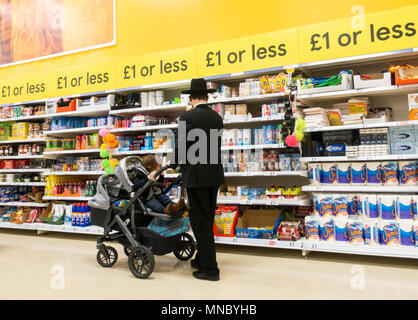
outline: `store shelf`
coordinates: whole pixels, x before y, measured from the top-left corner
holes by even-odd
[[[328,100],[333,100],[337,99],[357,97],[362,96],[391,95],[411,93],[415,92],[418,88],[418,85],[393,85],[386,87],[377,87],[369,88],[355,89],[340,91],[325,92],[321,93],[305,94],[298,94],[297,99],[302,101],[307,100],[311,101]]]
[[[45,142],[45,138],[35,138],[31,139],[15,140],[4,140],[0,141],[0,144],[16,144],[33,143],[43,143]]]
[[[187,105],[183,104],[166,104],[168,105],[163,105],[148,107],[140,107],[130,108],[115,110],[110,110],[109,114],[112,115],[123,116],[127,116],[138,113],[141,114],[163,113],[172,112],[180,112],[186,110]]]
[[[52,151],[44,151],[43,155],[46,156],[53,156],[58,155],[56,156],[63,155],[82,154],[89,154],[100,153],[100,149],[81,149],[77,150],[70,150]]]
[[[258,95],[250,96],[245,96],[226,98],[221,98],[214,100],[210,100],[209,99],[208,104],[226,103],[237,103],[244,102],[248,103],[255,102],[270,101],[287,96],[291,93],[289,92],[284,92],[282,93],[275,93]]]
[[[76,201],[74,202],[81,201],[88,201],[93,198],[91,197],[73,197],[55,196],[44,196],[43,199],[45,201],[57,200],[66,201]]]
[[[93,127],[76,128],[70,129],[57,130],[49,131],[44,131],[45,136],[58,136],[60,137],[77,135],[78,134],[82,134],[98,132],[101,128],[106,128],[106,126],[97,126]]]
[[[10,156],[0,156],[0,160],[13,160],[30,159],[42,159],[45,157],[42,154],[40,155],[28,155]]]
[[[4,119],[0,119],[0,123],[5,122],[23,121],[27,121],[42,120],[46,118],[46,117],[45,113],[44,115],[37,115],[22,117],[16,117]]]
[[[154,154],[165,153],[169,153],[173,152],[173,149],[165,149],[161,148],[163,149],[147,150],[128,151],[116,151],[112,153],[112,155],[117,156],[140,155],[138,154]]]
[[[110,132],[113,133],[132,133],[139,132],[152,131],[156,131],[164,129],[176,129],[178,128],[178,124],[167,124],[163,125],[159,125],[149,126],[137,127],[123,128],[111,129]]]
[[[26,202],[18,202],[12,201],[14,202],[0,202],[0,206],[9,206],[26,207],[47,207],[48,205],[48,203],[44,203]]]
[[[307,177],[307,171],[267,171],[265,172],[225,172],[224,175],[226,177],[267,177],[286,176],[296,176]],[[165,174],[164,177],[167,178],[177,178],[179,174],[180,173],[175,173],[173,174]]]
[[[46,183],[44,182],[0,182],[0,186],[26,186],[41,187],[46,185]]]
[[[248,118],[247,116],[239,117],[241,118],[236,117],[231,119],[224,119],[224,123],[225,125],[244,124],[259,123],[276,121],[280,121],[284,120],[284,115],[280,114],[282,115],[272,116],[260,117]]]
[[[261,145],[244,145],[226,146],[222,146],[221,149],[222,151],[229,150],[243,150],[262,149],[277,149],[286,148],[286,146],[281,144],[263,144]]]
[[[283,206],[310,206],[312,203],[311,199],[306,198],[298,199],[279,199],[257,200],[252,200],[230,199],[223,199],[219,197],[218,196],[217,204],[224,205],[260,205]]]
[[[44,115],[44,118],[61,117],[71,116],[75,117],[80,116],[92,116],[90,117],[98,116],[102,116],[106,115],[107,116],[110,110],[110,106],[107,104],[103,104],[105,105],[92,106],[82,107],[75,111],[64,112],[58,113],[53,113]]]
[[[0,169],[0,174],[5,173],[41,173],[46,171],[49,169],[35,169],[37,168],[31,169],[33,168],[29,169],[24,168],[20,169]]]
[[[39,223],[30,223],[18,224],[7,222],[0,222],[0,228],[17,229],[29,230],[46,231],[64,232],[69,233],[88,234],[99,235],[103,235],[103,228],[95,226],[83,227],[76,227],[64,225],[55,225]]]
[[[273,248],[294,249],[302,249],[303,240],[293,241],[288,241],[273,239],[250,239],[246,238],[228,237],[215,236],[215,243],[221,244],[240,245],[246,246],[265,247]]]
[[[304,162],[340,162],[363,161],[380,161],[405,160],[409,160],[418,159],[418,154],[404,154],[400,155],[386,155],[372,156],[350,157],[343,156],[327,157],[301,157],[300,160]]]
[[[362,245],[358,246],[352,245],[345,243],[337,243],[339,242],[330,243],[322,241],[310,241],[304,240],[302,246],[303,249],[309,251],[315,251],[328,252],[348,254],[367,255],[376,256],[393,257],[402,258],[418,258],[418,248],[414,247],[396,247],[376,246]]]
[[[79,175],[83,176],[94,175],[101,175],[105,173],[104,171],[46,171],[41,174],[46,175],[66,176],[71,175]]]
[[[304,132],[315,132],[330,131],[345,130],[360,129],[371,128],[392,127],[396,127],[408,125],[418,125],[418,120],[411,120],[407,121],[398,121],[379,123],[360,124],[356,125],[331,126],[324,127],[308,128],[305,129]]]
[[[365,185],[346,185],[348,186],[340,185],[330,185],[326,186],[303,186],[301,191],[312,192],[376,192],[407,193],[418,193],[418,186],[387,186]]]

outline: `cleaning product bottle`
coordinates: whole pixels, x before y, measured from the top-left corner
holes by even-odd
[[[85,227],[85,216],[86,212],[85,211],[85,207],[84,203],[82,203],[79,208],[80,216],[80,222],[79,226],[81,227]]]
[[[90,226],[91,224],[91,210],[89,206],[88,207],[88,203],[85,208],[86,208],[86,213],[87,217],[86,222],[86,226]]]
[[[77,213],[77,209],[76,204],[75,202],[72,207],[72,211],[71,224],[72,226],[76,226]]]

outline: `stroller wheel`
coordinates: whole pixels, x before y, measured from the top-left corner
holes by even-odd
[[[103,267],[112,267],[116,262],[118,258],[118,254],[115,248],[114,248],[110,246],[105,246],[99,250],[97,254],[97,260],[99,264]]]
[[[148,278],[154,270],[155,265],[155,261],[153,253],[145,246],[141,246],[134,248],[131,252],[129,256],[128,264],[131,271],[135,277],[142,279]]]
[[[193,238],[190,234],[186,233],[183,233],[179,238],[177,247],[173,252],[174,254],[179,260],[186,261],[192,258],[195,252],[196,248],[195,243]]]
[[[129,257],[131,252],[133,251],[128,247],[124,247],[124,253]]]

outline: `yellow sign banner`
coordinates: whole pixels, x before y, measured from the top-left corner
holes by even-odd
[[[361,16],[331,21],[299,28],[299,38],[298,42],[300,63],[304,63],[318,61],[390,51],[413,48],[417,46],[418,40],[417,30],[418,26],[418,5]]]
[[[241,38],[198,46],[197,47],[197,77],[203,77],[233,73],[283,66],[298,63],[297,33],[297,29],[295,28],[248,37]]]
[[[126,88],[158,83],[189,79],[194,77],[196,73],[196,58],[195,49],[192,47],[146,55],[139,56],[121,60],[117,62],[117,84],[118,88]]]
[[[57,97],[92,92],[111,90],[116,88],[116,68],[115,70],[116,62],[110,62],[86,65],[74,68],[69,68],[54,72],[49,81],[50,81],[51,91],[52,97]]]

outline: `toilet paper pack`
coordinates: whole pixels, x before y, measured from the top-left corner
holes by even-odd
[[[412,198],[412,205],[413,215],[415,220],[418,220],[418,205],[417,203],[418,199],[418,195],[413,195]]]
[[[403,246],[415,246],[415,241],[414,222],[412,221],[400,221],[399,224],[400,240],[400,244]]]
[[[367,180],[367,167],[365,162],[355,162],[351,163],[351,176],[352,184],[358,185],[362,185],[366,184]]]
[[[334,163],[323,163],[322,166],[322,183],[327,184],[336,184],[337,182],[337,165]]]
[[[361,212],[363,217],[371,219],[375,219],[379,217],[378,212],[377,198],[376,194],[359,194]]]
[[[336,165],[337,167],[337,180],[338,184],[348,185],[351,184],[352,179],[351,168],[351,163],[349,163],[341,162]]]
[[[316,211],[320,217],[331,216],[333,216],[333,196],[330,194],[316,194]]]
[[[342,242],[347,242],[349,237],[348,236],[348,217],[340,216],[342,217],[338,217],[334,218],[334,227],[335,241]]]
[[[416,162],[414,161],[400,161],[398,162],[399,172],[399,184],[404,185],[416,185],[417,183]]]
[[[378,201],[379,217],[384,220],[395,220],[397,216],[396,215],[396,200],[394,195],[380,194],[378,196]]]
[[[380,245],[379,224],[379,219],[363,219],[364,240],[365,244],[370,245]]]
[[[348,203],[348,213],[351,219],[352,218],[358,219],[362,217],[361,206],[359,195],[354,193],[347,193]]]
[[[383,185],[397,185],[399,184],[398,177],[398,163],[395,161],[390,161],[386,162],[382,162],[381,165],[381,180]]]
[[[396,196],[396,209],[397,219],[404,220],[413,220],[414,218],[413,205],[413,199],[412,195],[403,195],[399,196]]]
[[[353,245],[360,245],[364,244],[363,228],[363,224],[362,220],[355,220],[349,219],[348,224],[348,241]]]
[[[347,195],[343,194],[333,194],[333,214],[335,217],[339,217],[343,216],[348,217],[348,199]]]
[[[379,162],[368,162],[367,165],[367,184],[374,185],[380,185],[382,184],[381,173],[381,163]]]
[[[309,184],[313,185],[317,185],[321,184],[322,180],[322,164],[320,163],[309,163],[308,166],[308,174]]]
[[[319,239],[323,241],[331,242],[335,240],[334,226],[334,222],[332,217],[325,217],[319,219]]]
[[[306,216],[305,219],[305,232],[306,240],[313,241],[319,241],[319,224],[320,226],[319,218],[312,216]]]
[[[396,247],[400,245],[399,223],[396,221],[384,220],[380,220],[379,226],[380,234],[380,243],[385,246],[387,246]]]
[[[415,219],[413,229],[414,233],[415,245],[415,247],[418,247],[418,221],[416,220]]]

